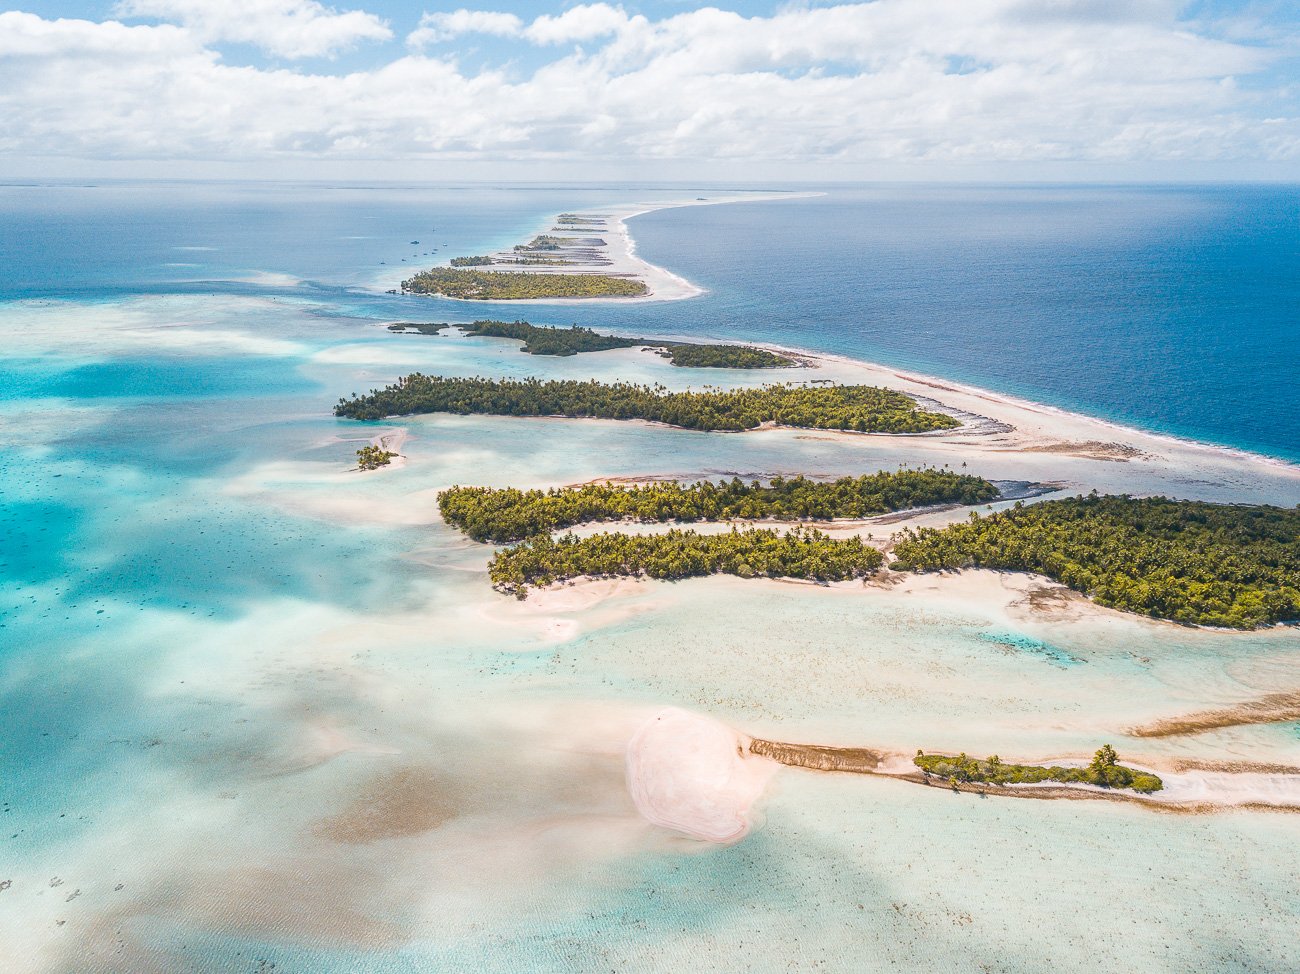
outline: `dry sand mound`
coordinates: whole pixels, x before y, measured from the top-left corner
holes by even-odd
[[[725,725],[706,717],[671,708],[658,713],[639,728],[628,743],[626,763],[628,789],[640,814],[653,824],[696,838],[714,842],[733,842],[745,836],[753,826],[752,808],[778,765],[748,752],[748,739]]]

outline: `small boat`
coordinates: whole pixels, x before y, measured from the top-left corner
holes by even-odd
[[[420,243],[419,242],[418,240],[414,240],[410,242],[412,245],[416,245]]]

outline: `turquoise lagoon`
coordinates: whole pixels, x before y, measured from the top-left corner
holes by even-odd
[[[1294,815],[1262,811],[1180,816],[1107,803],[987,800],[888,780],[784,771],[772,782],[757,830],[735,846],[708,846],[657,830],[640,820],[624,789],[622,745],[640,721],[665,704],[686,707],[771,739],[1045,758],[1083,754],[1109,740],[1133,760],[1297,764],[1294,725],[1231,728],[1190,738],[1137,739],[1127,733],[1141,722],[1295,686],[1295,632],[1236,634],[1184,630],[1072,604],[1058,613],[1030,611],[1013,581],[982,575],[870,590],[715,579],[518,602],[491,593],[484,572],[488,552],[437,521],[434,494],[449,483],[567,484],[603,475],[845,473],[948,455],[915,442],[691,433],[636,424],[432,416],[392,425],[336,422],[329,405],[406,372],[619,377],[670,384],[761,381],[757,376],[687,375],[635,350],[558,360],[521,356],[511,342],[387,335],[382,323],[519,312],[386,297],[386,268],[436,240],[442,256],[509,244],[561,210],[684,193],[679,189],[339,190],[322,205],[318,190],[182,186],[155,193],[112,187],[6,187],[10,227],[44,227],[27,251],[7,239],[0,397],[0,867],[0,934],[10,970],[35,972],[597,970],[1282,971],[1300,966],[1300,835]],[[749,337],[866,355],[881,339],[789,331],[786,295],[765,289],[761,262],[739,245],[706,261],[696,233],[791,235],[827,211],[790,202],[652,213],[641,253],[714,289],[700,300],[633,308],[555,307],[531,318],[661,333]],[[1227,201],[1191,194],[1104,242],[1149,246],[1164,219],[1205,220]],[[356,446],[402,427],[406,464],[366,476],[348,470]],[[1297,503],[1294,478],[1254,475],[1205,494]],[[972,381],[979,361],[949,372],[932,345],[893,361]],[[1080,190],[1063,202],[1021,191],[1014,206],[1088,209]],[[1055,373],[1047,366],[1001,388],[1024,394]],[[1245,420],[1221,442],[1247,446],[1263,435]],[[1285,421],[1276,423],[1270,453],[1294,455]],[[1130,465],[1109,464],[1116,490],[1141,481]],[[837,325],[865,312],[846,286]],[[1173,432],[1160,403],[1149,403],[1146,425]],[[986,475],[1012,477],[1028,468],[991,459]],[[1070,406],[1087,383],[1039,396]],[[1057,460],[1045,454],[1027,469],[1049,480]],[[972,302],[988,328],[1006,308]]]

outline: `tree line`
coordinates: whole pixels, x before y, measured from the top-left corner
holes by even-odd
[[[707,368],[759,369],[789,367],[798,364],[791,359],[763,349],[743,345],[675,343],[667,346],[667,353],[672,365],[684,367]]]
[[[1163,789],[1163,782],[1158,776],[1121,765],[1117,754],[1111,745],[1103,745],[1087,767],[1044,766],[1003,763],[996,754],[982,761],[968,757],[964,752],[956,757],[948,755],[926,755],[920,750],[912,762],[926,775],[950,781],[988,783],[999,785],[1037,783],[1048,781],[1091,784],[1109,788],[1131,789],[1145,794]]]
[[[459,327],[469,335],[521,340],[524,344],[521,351],[532,354],[566,357],[581,353],[641,346],[645,342],[641,339],[598,334],[592,329],[575,325],[565,328],[537,326],[521,320],[511,322],[483,320]]]
[[[402,293],[423,294],[439,294],[448,297],[475,300],[512,300],[542,298],[629,297],[644,295],[649,291],[644,282],[630,278],[596,274],[548,274],[544,273],[484,271],[459,268],[433,268],[416,274],[400,284]]]
[[[355,451],[357,458],[358,468],[363,471],[370,471],[389,464],[391,460],[400,455],[394,452],[385,450],[380,447],[372,445],[368,445]]]
[[[606,384],[593,380],[522,380],[428,376],[416,372],[383,389],[339,401],[334,408],[335,416],[372,421],[390,416],[438,412],[525,416],[552,416],[648,420],[689,429],[713,431],[742,431],[770,423],[793,427],[889,433],[919,433],[961,426],[958,420],[948,415],[920,409],[913,398],[890,389],[866,386],[794,386],[772,385],[748,389],[672,392],[663,387],[621,383]]]
[[[1181,623],[1244,629],[1300,620],[1300,509],[1241,505],[1095,494],[1022,506],[984,517],[972,512],[969,523],[904,532],[895,545],[896,570],[927,571],[976,567],[1039,573],[1060,582],[1106,606]]]
[[[567,327],[539,326],[517,319],[512,322],[493,320],[480,320],[456,326],[469,335],[514,339],[524,342],[522,350],[530,354],[564,356],[614,349],[645,346],[661,349],[674,366],[743,369],[789,367],[797,364],[793,360],[761,349],[737,345],[702,345],[646,338],[605,335],[577,325]],[[450,323],[422,324],[403,322],[389,325],[389,331],[404,332],[416,331],[433,336],[448,327]]]
[[[504,543],[585,523],[624,520],[668,522],[747,520],[828,520],[836,518],[862,518],[905,509],[947,503],[969,505],[991,501],[999,495],[998,488],[983,478],[935,469],[887,471],[821,483],[801,476],[746,483],[735,477],[729,481],[684,483],[675,480],[628,487],[609,484],[587,484],[575,488],[529,489],[454,486],[437,495],[443,519],[478,541]]]
[[[879,569],[884,556],[859,538],[834,539],[809,528],[781,533],[770,529],[732,530],[722,534],[704,535],[688,529],[674,529],[662,534],[644,535],[605,533],[583,538],[568,534],[556,539],[543,534],[498,552],[489,563],[489,576],[494,587],[523,599],[532,585],[542,587],[575,577],[646,577],[669,580],[723,573],[746,578],[758,576],[833,581],[864,577]]]

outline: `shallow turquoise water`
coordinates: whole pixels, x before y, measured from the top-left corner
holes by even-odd
[[[805,739],[1048,754],[1085,750],[1106,734],[1137,755],[1148,745],[1121,737],[1135,718],[1286,685],[1297,644],[1274,635],[1197,634],[1117,617],[1046,623],[989,605],[785,586],[646,586],[587,610],[549,611],[490,595],[483,573],[487,552],[436,522],[433,492],[450,483],[568,483],[598,474],[838,472],[897,465],[910,447],[768,435],[752,438],[603,423],[437,416],[408,423],[407,466],[366,477],[347,472],[355,448],[391,425],[340,423],[328,413],[334,399],[410,371],[701,381],[636,353],[537,361],[504,342],[388,336],[377,323],[397,317],[460,317],[462,306],[404,301],[358,289],[429,237],[466,253],[513,242],[549,213],[629,198],[627,190],[346,190],[322,204],[319,190],[184,186],[157,192],[107,187],[4,188],[0,386],[0,840],[0,937],[18,971],[254,971],[259,960],[308,971],[643,969],[1041,969],[1280,970],[1294,964],[1297,852],[1293,819],[1264,813],[1178,819],[1091,804],[969,802],[902,785],[789,774],[772,789],[761,830],[736,847],[705,849],[655,833],[629,809],[617,745],[645,708],[673,704],[707,712],[746,730]],[[832,211],[760,204],[646,216],[642,252],[713,288],[703,300],[623,309],[549,309],[547,317],[646,332],[729,334],[874,355],[975,380],[988,363],[945,338],[952,360],[892,347],[848,301],[794,322],[787,286],[742,245],[766,219],[798,217],[767,232],[805,248]],[[847,209],[903,248],[889,292],[910,303],[936,224],[868,219],[882,202],[866,193]],[[1190,757],[1297,760],[1294,725],[1225,732],[1185,746]],[[1093,240],[1147,242],[1211,204],[1177,199],[1139,232],[1102,220]],[[1086,211],[1087,193],[1042,202],[1021,246],[1038,247],[1054,215]],[[1263,396],[1293,351],[1282,343],[1257,366]],[[1275,452],[1289,450],[1288,402],[1271,402]],[[1133,892],[1099,944],[1092,918],[1114,908],[1116,887]],[[1219,422],[1239,388],[1228,382],[1206,413]],[[1083,382],[1039,397],[1088,405]],[[1014,208],[974,237],[997,247]],[[1043,338],[1042,362],[1064,353],[1054,331]],[[1009,385],[1034,392],[1047,368]],[[1243,423],[1226,440],[1247,443],[1257,434]]]

